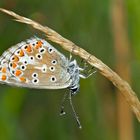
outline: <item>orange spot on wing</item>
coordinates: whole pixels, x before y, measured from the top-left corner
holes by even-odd
[[[15,76],[20,76],[22,73],[22,71],[18,70],[15,71]]]
[[[36,44],[35,48],[38,49],[43,46],[41,45],[43,44],[42,41],[38,41]]]
[[[26,78],[24,77],[20,77],[21,82],[25,82],[26,80]]]
[[[7,76],[6,75],[2,75],[1,79],[4,81],[6,80]]]
[[[4,66],[1,71],[2,73],[6,73],[6,68]]]
[[[14,62],[18,62],[19,61],[19,57],[15,55],[12,57],[12,61]]]
[[[19,56],[22,57],[24,56],[24,53],[22,49],[21,49],[19,53]]]
[[[12,63],[12,68],[14,68],[14,70],[17,66],[17,64],[16,63]]]
[[[32,47],[33,46],[30,45],[26,46],[25,50],[30,53],[31,51],[32,53]]]

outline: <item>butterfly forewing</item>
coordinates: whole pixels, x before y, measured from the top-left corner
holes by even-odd
[[[63,54],[62,54],[58,51],[46,41],[42,39],[35,37],[30,39],[25,42],[22,42],[10,48],[2,54],[1,58],[0,59],[1,63],[0,68],[0,81],[6,83],[13,85],[21,86],[25,87],[36,88],[57,89],[64,88],[68,87],[71,83],[70,76],[68,72],[67,71],[68,65],[68,61]]]

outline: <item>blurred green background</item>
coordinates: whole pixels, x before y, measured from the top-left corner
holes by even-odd
[[[80,80],[80,92],[72,99],[84,129],[79,130],[73,117],[69,104],[67,102],[66,109],[67,114],[64,116],[59,116],[60,105],[63,95],[67,90],[38,90],[22,88],[12,87],[5,85],[0,85],[0,140],[44,140],[48,139],[53,140],[55,139],[60,140],[134,140],[140,140],[140,125],[134,115],[132,115],[119,106],[120,104],[118,94],[112,83],[98,73],[85,80]],[[11,10],[19,14],[30,18],[50,27],[58,32],[63,36],[67,38],[97,57],[114,70],[119,72],[123,78],[130,82],[138,97],[140,98],[140,38],[140,0],[129,0],[125,1],[119,0],[69,0],[5,0],[0,0],[0,7]],[[0,40],[1,44],[0,49],[0,53],[9,48],[9,47],[35,35],[44,38],[46,37],[41,33],[26,25],[13,21],[11,17],[7,16],[6,14],[0,13]],[[61,49],[58,45],[53,43],[58,49],[69,57],[69,53]],[[124,56],[129,56],[123,62],[123,57],[119,60],[119,55]],[[124,113],[119,113],[121,109]],[[129,72],[124,76],[122,74]],[[123,102],[123,97],[120,101]]]

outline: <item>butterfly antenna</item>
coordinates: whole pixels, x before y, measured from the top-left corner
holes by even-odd
[[[69,95],[69,99],[72,110],[74,117],[75,118],[79,128],[81,129],[82,127],[78,116],[75,110],[73,105],[71,95],[72,97],[72,93],[70,91]]]
[[[62,99],[60,110],[60,114],[61,116],[66,114],[64,110],[64,106],[66,99],[68,95],[67,92],[65,92]]]

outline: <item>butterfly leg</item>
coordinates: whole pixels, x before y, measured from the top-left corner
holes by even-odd
[[[89,68],[86,61],[85,60],[83,68],[79,67],[79,71],[81,71],[81,73],[79,74],[81,78],[84,78],[85,79],[89,77],[93,74],[97,72],[96,68],[94,71],[94,67]],[[84,60],[83,59],[83,61],[84,61]]]
[[[95,70],[93,66],[90,70],[89,69],[85,75],[85,78],[87,78],[96,73],[97,72],[96,68]]]
[[[96,70],[94,71],[90,72],[92,73],[85,74],[83,73],[79,74],[80,77],[84,79],[88,78],[92,75],[97,72]]]
[[[84,71],[88,66],[87,67],[87,62],[83,59],[82,58],[79,66],[79,70]],[[81,64],[85,63],[84,64],[84,65]]]
[[[70,91],[69,95],[69,99],[72,110],[74,117],[75,118],[79,128],[81,129],[82,127],[80,122],[79,117],[78,117],[73,105],[71,95],[72,97],[72,93]]]
[[[64,106],[66,99],[68,95],[66,92],[63,97],[60,110],[60,114],[61,116],[66,114],[64,110]]]

